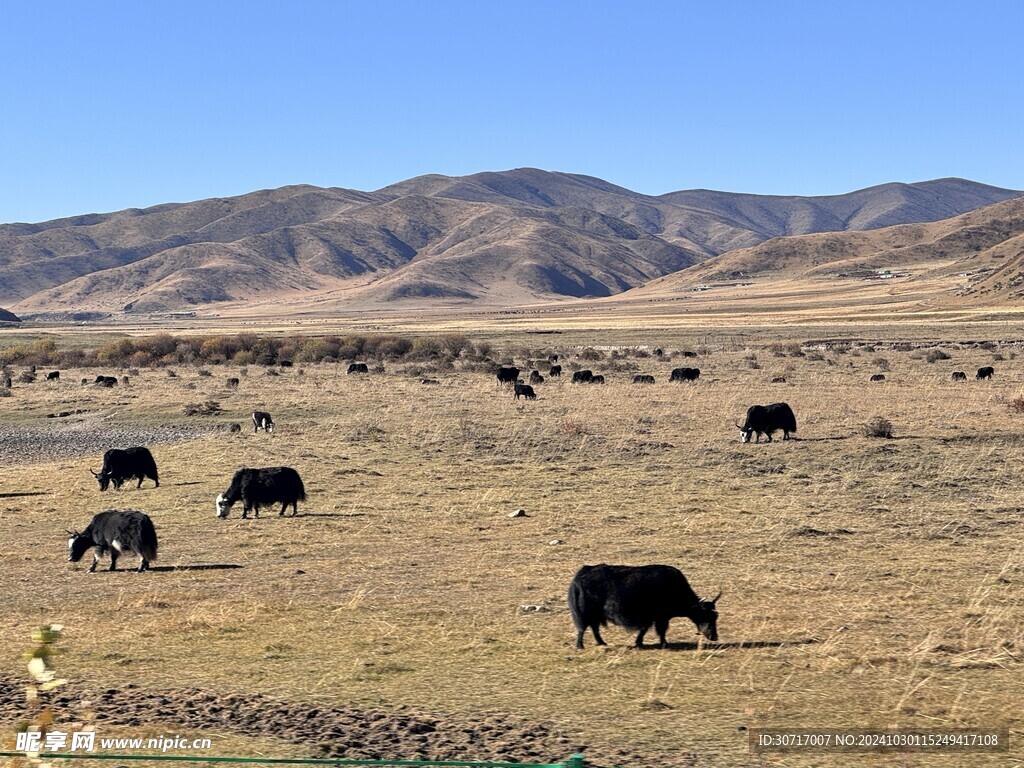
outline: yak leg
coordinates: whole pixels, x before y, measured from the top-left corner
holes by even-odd
[[[140,475],[138,479],[137,489],[141,489],[142,481],[143,483],[144,476]]]
[[[641,628],[636,638],[635,643],[635,647],[639,648],[643,648],[643,640],[646,633],[650,627],[650,624],[648,626]]]
[[[148,560],[144,557],[140,556],[140,563],[137,572],[142,572],[149,569],[149,564]]]
[[[285,501],[282,505],[281,509],[279,512],[279,516],[284,516],[288,505]]]
[[[109,569],[111,572],[116,571],[116,567],[117,559],[119,553],[116,548],[111,548],[109,551],[111,561]]]
[[[766,432],[766,438],[769,443],[773,441],[772,434],[771,432]]]
[[[666,636],[669,626],[669,619],[658,619],[655,623],[655,628],[660,640],[660,648],[667,648],[667,641]]]
[[[101,547],[96,547],[93,552],[94,558],[92,563],[88,570],[89,574],[95,572],[100,557],[103,551]]]
[[[599,624],[595,622],[591,627],[592,633],[595,639],[596,644],[600,646],[605,646],[606,642],[602,638],[599,631]],[[580,634],[582,638],[582,630]]]
[[[292,517],[297,516],[297,500],[292,502],[293,512]]]
[[[578,649],[584,648],[584,636],[586,629],[586,627],[578,630],[577,634],[576,645],[575,647]]]

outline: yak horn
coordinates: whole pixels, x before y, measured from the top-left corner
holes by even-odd
[[[90,469],[88,471],[95,477],[99,477],[99,474]]]
[[[734,420],[734,426],[735,424],[736,428],[741,430],[744,428],[736,422]]]
[[[717,603],[717,601],[722,597],[723,591],[722,593],[721,589],[717,596],[710,601],[713,605]]]

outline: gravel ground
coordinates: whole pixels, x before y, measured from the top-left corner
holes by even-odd
[[[78,718],[77,703],[88,699],[100,733],[105,723],[131,727],[164,723],[201,732],[225,730],[248,736],[273,736],[307,748],[311,757],[546,762],[560,761],[577,752],[585,752],[590,765],[638,766],[651,764],[632,752],[585,744],[548,723],[539,723],[495,714],[451,720],[401,707],[396,712],[379,708],[317,707],[298,702],[274,700],[257,694],[223,695],[196,689],[149,691],[130,684],[119,688],[86,691],[74,685],[59,689],[49,701],[58,723]],[[24,686],[9,679],[0,678],[0,722],[15,722],[24,714]],[[684,756],[679,764],[691,765],[693,756]]]
[[[23,464],[100,454],[110,448],[124,448],[141,445],[148,446],[183,442],[200,438],[218,431],[214,428],[191,425],[125,426],[99,423],[93,419],[67,423],[54,419],[52,423],[35,426],[18,426],[0,425],[0,459],[5,465]]]

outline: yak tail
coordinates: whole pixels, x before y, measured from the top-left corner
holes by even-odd
[[[568,606],[575,626],[580,630],[584,629],[586,625],[584,620],[585,604],[585,599],[582,587],[574,579],[569,587],[568,594]]]
[[[139,556],[149,561],[155,561],[157,558],[158,541],[155,529],[151,521],[148,519],[143,520],[139,534],[139,543],[138,552]]]
[[[306,500],[306,494],[303,482],[301,477],[297,478],[298,486],[297,500],[305,502]]]

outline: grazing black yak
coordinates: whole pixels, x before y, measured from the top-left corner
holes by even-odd
[[[962,371],[954,371],[952,374],[952,381],[967,381],[967,374]]]
[[[593,371],[584,369],[574,372],[571,379],[571,383],[590,383],[593,377]]]
[[[520,371],[517,367],[512,366],[510,367],[499,367],[496,372],[496,376],[497,386],[503,386],[509,384],[515,384],[518,378]]]
[[[514,386],[514,399],[519,399],[521,396],[528,400],[535,400],[537,396],[532,386],[517,382]]]
[[[664,565],[629,566],[600,564],[595,566],[583,566],[575,575],[568,590],[568,603],[577,632],[576,648],[583,648],[584,631],[590,627],[597,645],[606,645],[598,629],[609,622],[638,633],[634,645],[642,647],[645,634],[653,624],[663,649],[667,644],[666,635],[672,617],[688,617],[697,626],[698,632],[711,641],[718,641],[716,604],[722,593],[711,600],[701,600],[691,588],[682,572],[675,567]]]
[[[549,370],[548,376],[554,378],[560,378],[562,370],[561,365],[552,365]]]
[[[242,518],[247,518],[249,511],[253,511],[255,518],[259,516],[260,507],[281,503],[279,515],[283,516],[289,504],[293,509],[293,516],[297,515],[297,502],[306,500],[304,485],[297,471],[289,467],[251,468],[244,467],[236,471],[228,489],[217,497],[216,503],[217,517],[226,518],[232,506],[241,499],[243,506]]]
[[[700,370],[696,368],[682,367],[673,369],[670,376],[670,382],[695,381],[700,377]]]
[[[632,380],[634,384],[655,384],[655,379],[653,375],[638,374],[634,376]]]
[[[772,433],[781,429],[784,433],[784,440],[788,440],[791,433],[796,433],[797,429],[795,415],[789,405],[785,403],[776,403],[765,406],[755,405],[749,408],[743,425],[735,424],[741,433],[741,440],[745,443],[749,442],[751,435],[755,435],[755,442],[759,442],[760,434],[765,434],[768,442],[772,442]]]
[[[991,365],[979,368],[976,374],[976,379],[980,380],[985,379],[991,379],[994,374],[994,369]]]
[[[137,488],[141,488],[141,484],[145,478],[153,479],[155,487],[159,487],[159,479],[156,463],[150,451],[144,447],[138,446],[125,449],[111,449],[105,452],[101,471],[97,473],[90,470],[96,479],[101,491],[105,491],[111,483],[117,491],[126,480],[137,478],[138,482]]]
[[[347,370],[347,374],[365,374],[369,373],[368,365],[365,363],[356,363],[354,362],[349,365]]]
[[[84,532],[68,531],[70,537],[68,541],[69,562],[79,562],[89,547],[94,549],[94,559],[87,572],[94,572],[101,556],[107,552],[110,556],[110,571],[115,571],[118,555],[126,553],[140,557],[139,572],[147,570],[151,561],[156,560],[158,544],[156,532],[151,519],[144,513],[133,510],[108,510],[96,514]]]

